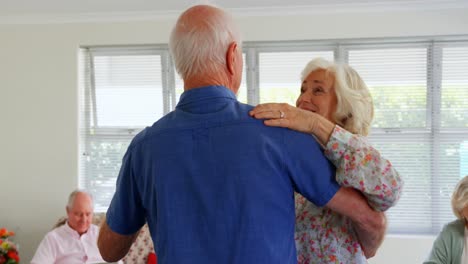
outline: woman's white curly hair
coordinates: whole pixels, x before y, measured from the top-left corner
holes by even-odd
[[[357,72],[351,66],[344,64],[331,62],[322,58],[316,58],[309,62],[301,73],[301,83],[305,80],[310,73],[319,69],[325,70],[327,74],[334,78],[334,88],[337,99],[337,108],[334,114],[335,123],[352,133],[367,136],[369,132],[371,123],[373,119],[374,111],[373,101],[367,86]]]

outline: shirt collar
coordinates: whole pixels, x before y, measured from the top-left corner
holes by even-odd
[[[218,86],[215,85],[211,86],[207,86],[195,88],[186,91],[181,95],[179,103],[177,104],[177,108],[184,108],[188,105],[192,103],[213,99],[220,98],[225,98],[233,100],[237,100],[235,94],[231,90],[224,86]]]
[[[64,226],[66,232],[73,235],[74,236],[79,237],[77,238],[81,237],[77,231],[70,227],[68,222],[67,220]],[[86,235],[88,233],[89,229],[89,227],[87,231],[88,232],[83,233],[83,235]]]

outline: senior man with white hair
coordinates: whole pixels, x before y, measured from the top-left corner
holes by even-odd
[[[124,257],[141,228],[147,220],[160,264],[217,264],[222,263],[257,264],[268,263],[297,264],[294,236],[294,189],[319,206],[327,206],[348,216],[360,224],[370,241],[380,241],[380,235],[384,232],[383,216],[371,210],[361,195],[349,189],[340,188],[335,181],[335,169],[325,158],[317,142],[309,135],[281,128],[268,127],[248,114],[252,107],[238,102],[235,96],[241,83],[243,62],[239,30],[229,15],[221,9],[212,6],[198,5],[188,9],[179,18],[173,30],[169,45],[178,72],[184,81],[184,91],[175,110],[138,134],[133,140],[124,156],[117,183],[117,188],[107,213],[107,221],[102,225],[98,241],[99,249],[105,260],[114,261]]]
[[[33,258],[30,264],[39,264],[52,263],[56,264],[101,263],[105,262],[102,258],[97,247],[97,239],[100,228],[92,223],[94,206],[92,195],[83,190],[75,190],[69,196],[68,202],[66,206],[67,218],[66,223],[58,227],[47,233],[37,249]]]

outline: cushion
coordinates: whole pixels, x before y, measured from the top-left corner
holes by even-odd
[[[148,259],[149,253],[154,252],[153,244],[147,224],[145,224],[140,231],[135,241],[132,245],[127,255],[123,259],[124,264],[136,264],[147,263]]]
[[[155,253],[154,252],[150,252],[148,256],[148,260],[147,264],[157,264],[157,258]]]

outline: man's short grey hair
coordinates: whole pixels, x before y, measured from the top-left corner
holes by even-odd
[[[456,186],[452,195],[451,201],[452,207],[453,212],[458,219],[463,219],[465,218],[462,214],[463,209],[467,206],[468,206],[468,175],[467,175],[460,180]]]
[[[91,193],[85,190],[77,189],[70,193],[67,204],[67,208],[70,209],[72,208],[76,197],[78,193],[83,193],[89,196],[92,202],[91,204],[93,209],[94,207],[94,201],[93,197]]]
[[[301,73],[301,82],[303,82],[311,72],[321,69],[335,79],[334,88],[337,99],[337,108],[334,114],[335,123],[352,133],[367,136],[369,132],[374,113],[373,101],[369,89],[358,73],[350,65],[331,62],[322,58],[316,58],[309,62]]]
[[[222,9],[212,6],[213,8],[217,8],[221,12],[216,12],[208,16],[202,21],[192,24],[183,17],[185,13],[180,16],[170,36],[169,45],[173,60],[177,71],[182,79],[208,74],[216,73],[220,68],[226,65],[226,53],[231,42],[237,42],[239,53],[241,50],[241,41],[240,32],[232,17]]]

